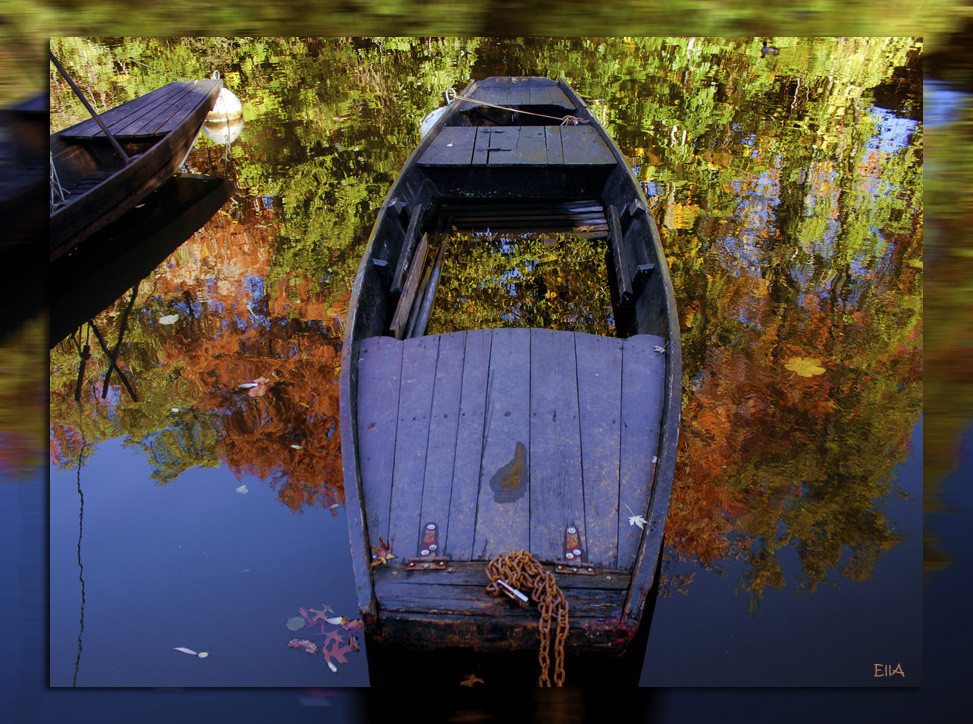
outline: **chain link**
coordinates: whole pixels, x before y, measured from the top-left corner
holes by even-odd
[[[521,550],[496,557],[488,562],[486,569],[490,582],[487,586],[487,592],[497,597],[504,591],[497,581],[502,580],[514,588],[525,591],[530,590],[532,599],[537,602],[540,614],[539,629],[540,644],[538,657],[541,671],[538,682],[541,687],[552,687],[551,673],[551,651],[553,647],[554,662],[553,686],[563,687],[565,679],[564,659],[568,628],[568,603],[551,572],[544,570],[538,560],[525,550]],[[552,638],[552,623],[555,623],[553,643]]]

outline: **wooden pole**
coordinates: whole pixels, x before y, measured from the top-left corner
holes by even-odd
[[[81,91],[64,69],[51,51],[49,51],[50,57],[56,68],[69,84],[93,118],[110,141],[127,165],[130,159],[121,146],[108,129],[102,120],[93,108],[84,97]]]

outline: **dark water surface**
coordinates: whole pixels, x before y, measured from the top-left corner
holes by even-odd
[[[121,42],[116,50],[207,75],[217,69],[244,104],[244,133],[228,149],[200,138],[189,169],[232,181],[231,197],[207,224],[93,321],[112,347],[120,337],[118,368],[102,395],[108,363],[87,324],[52,349],[50,399],[50,678],[54,686],[365,686],[367,652],[350,650],[357,615],[343,506],[337,392],[342,327],[348,294],[372,221],[387,189],[418,139],[418,122],[441,103],[443,91],[493,74],[564,76],[603,120],[650,196],[676,287],[684,357],[683,422],[658,601],[640,679],[643,685],[915,686],[921,683],[923,243],[921,47],[907,39],[791,39],[776,57],[761,58],[758,40],[647,39],[628,40],[222,40]],[[103,50],[81,57],[82,41],[63,41],[62,58],[86,66],[110,106],[168,81],[136,65],[117,76]],[[69,124],[76,113],[62,87],[51,89],[56,128]],[[333,660],[288,645],[296,636],[329,646]],[[324,609],[315,630],[290,630],[288,620]],[[491,317],[475,298],[453,308],[473,320]],[[463,276],[487,278],[491,260],[471,257]],[[547,291],[585,289],[585,279],[549,281]],[[93,349],[76,402],[80,347]],[[901,668],[905,676],[876,676],[875,664]]]

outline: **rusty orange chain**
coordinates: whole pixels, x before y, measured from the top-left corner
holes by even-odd
[[[488,562],[486,569],[490,582],[487,586],[487,592],[496,596],[503,592],[513,597],[522,590],[529,590],[531,598],[538,603],[540,614],[539,630],[540,644],[538,657],[541,671],[538,682],[538,686],[547,687],[553,686],[550,676],[550,652],[553,647],[554,659],[554,686],[563,687],[565,679],[565,648],[568,631],[568,603],[559,587],[553,574],[544,570],[538,560],[525,550],[521,550],[496,557]],[[556,627],[552,643],[552,623],[556,619]],[[526,596],[520,601],[526,606]],[[511,593],[510,588],[518,589]]]

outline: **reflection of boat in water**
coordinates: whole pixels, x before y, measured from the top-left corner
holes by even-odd
[[[109,306],[159,265],[163,260],[207,222],[228,199],[231,189],[231,182],[206,176],[183,174],[170,179],[139,207],[131,209],[117,220],[93,236],[91,244],[87,244],[68,260],[62,259],[51,263],[50,343],[52,347],[89,319]]]
[[[170,177],[183,164],[222,85],[218,78],[196,81],[176,81],[101,114],[100,119],[111,135],[107,135],[94,117],[50,136],[53,200],[50,218],[50,253],[52,261],[72,251],[76,245],[138,203]]]
[[[473,84],[454,100],[406,163],[378,215],[354,284],[348,312],[340,385],[345,486],[359,606],[372,641],[435,651],[450,646],[481,651],[537,648],[539,635],[537,611],[488,594],[487,562],[523,550],[553,575],[569,606],[568,652],[624,652],[635,637],[654,589],[674,469],[680,405],[681,352],[673,292],[658,232],[640,189],[620,152],[578,96],[565,84],[541,78],[492,78]],[[481,329],[437,335],[424,335],[443,257],[430,251],[431,231],[495,229],[572,229],[600,239],[610,257],[608,278],[618,338],[546,329]]]

